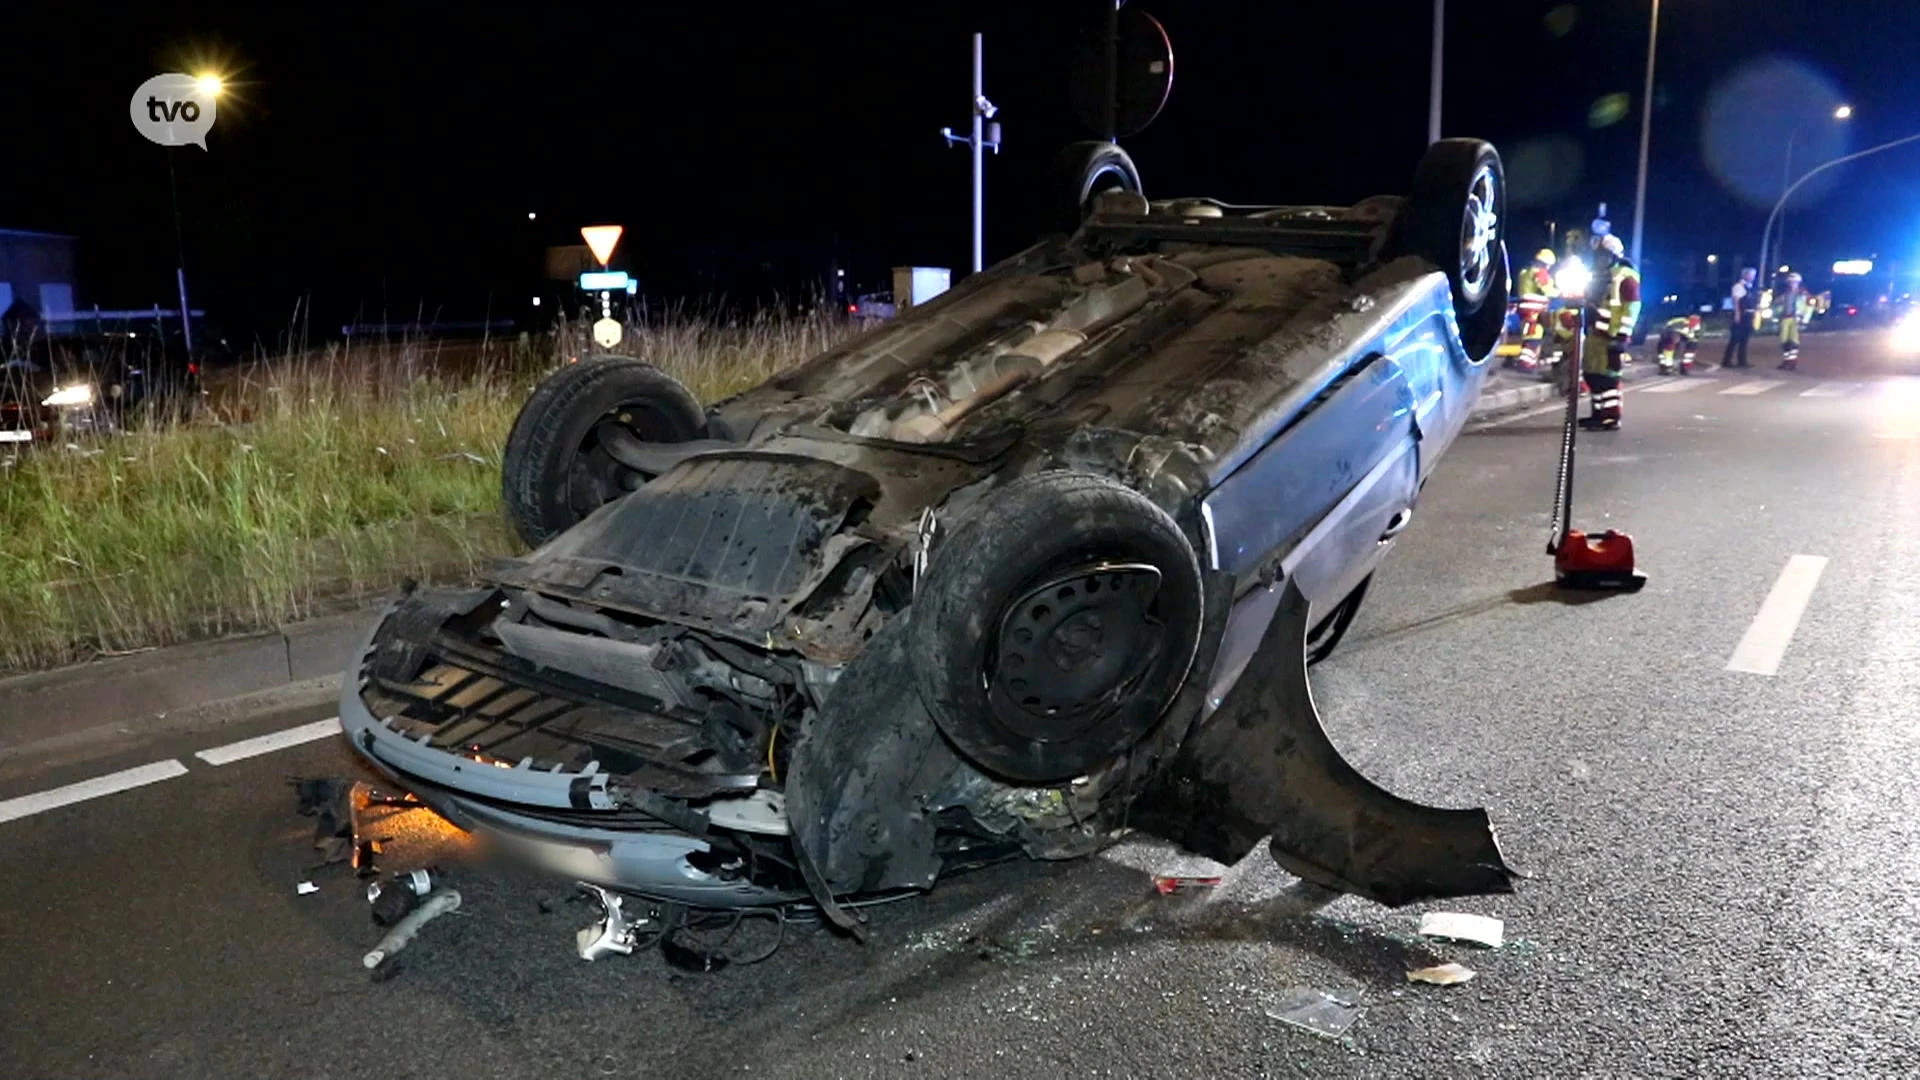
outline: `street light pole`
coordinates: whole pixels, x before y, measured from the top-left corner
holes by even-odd
[[[942,128],[942,134],[949,144],[964,143],[971,147],[972,189],[972,270],[978,273],[983,267],[983,150],[990,147],[997,154],[1000,143],[1000,125],[996,122],[987,127],[983,122],[997,114],[997,108],[983,94],[983,36],[976,32],[973,36],[972,65],[972,124],[970,137],[955,136],[950,128]]]
[[[1651,19],[1643,96],[1643,111],[1640,141],[1634,217],[1630,255],[1636,265],[1642,265],[1642,247],[1650,142],[1650,133],[1659,14],[1659,0],[1651,0]]]
[[[1441,137],[1441,111],[1443,72],[1444,0],[1434,0],[1428,131],[1429,146],[1437,143]]]
[[[1774,206],[1762,234],[1761,255],[1757,265],[1763,268],[1768,265],[1767,246],[1773,232],[1774,224],[1786,202],[1792,193],[1814,176],[1832,167],[1902,145],[1920,140],[1920,132],[1828,161],[1808,171],[1786,189]]]
[[[1791,163],[1793,148],[1800,126],[1796,125],[1788,138],[1783,169],[1783,192],[1791,185]],[[1774,254],[1774,258],[1783,258],[1785,217],[1783,211],[1780,218]],[[1771,280],[1771,274],[1764,265],[1760,268],[1767,280]]]
[[[983,34],[975,33],[972,40],[973,100],[971,138],[972,198],[972,270],[979,273],[983,266],[983,117],[980,104],[985,101],[983,85]]]
[[[193,348],[189,302],[184,267],[184,245],[175,166],[175,147],[167,146],[167,153],[170,193],[176,237],[176,251],[177,257],[176,278],[186,350],[190,358]]]

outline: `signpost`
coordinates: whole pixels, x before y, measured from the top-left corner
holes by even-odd
[[[1001,125],[995,121],[983,129],[984,122],[995,116],[998,110],[985,96],[983,85],[982,34],[976,33],[973,37],[973,68],[972,127],[970,136],[956,136],[950,128],[942,128],[941,133],[949,145],[961,144],[970,146],[972,153],[972,268],[976,273],[983,268],[983,149],[990,148],[997,154],[1000,148]]]
[[[587,272],[580,276],[580,285],[583,290],[600,292],[601,316],[592,326],[593,339],[604,349],[613,349],[623,338],[623,325],[611,315],[611,293],[616,288],[632,292],[634,283],[624,271],[612,272],[605,269],[623,232],[623,227],[618,225],[582,226],[581,234],[593,255],[603,268],[601,272]]]

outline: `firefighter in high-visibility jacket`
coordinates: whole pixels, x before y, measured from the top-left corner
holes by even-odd
[[[1552,269],[1558,258],[1551,249],[1543,249],[1536,254],[1533,265],[1521,272],[1516,279],[1516,306],[1521,324],[1521,347],[1514,366],[1529,374],[1537,369],[1545,334],[1545,321],[1554,289]]]
[[[1696,356],[1702,321],[1698,313],[1670,318],[1664,325],[1658,345],[1657,357],[1659,370],[1662,375],[1672,375],[1677,368],[1681,375],[1691,375]]]
[[[1582,428],[1616,431],[1621,423],[1621,372],[1625,362],[1627,346],[1641,310],[1640,274],[1625,254],[1622,242],[1610,233],[1598,238],[1593,282],[1588,293],[1588,334],[1583,344],[1582,371],[1590,395],[1591,413],[1580,421]]]
[[[1780,314],[1779,337],[1782,353],[1782,362],[1777,366],[1782,370],[1797,370],[1800,341],[1800,331],[1812,314],[1813,298],[1803,284],[1800,273],[1792,272],[1787,275],[1784,286],[1773,302]]]

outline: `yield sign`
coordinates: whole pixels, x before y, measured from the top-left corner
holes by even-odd
[[[611,255],[623,232],[623,227],[618,225],[598,225],[583,227],[580,231],[590,250],[603,267],[607,265]]]

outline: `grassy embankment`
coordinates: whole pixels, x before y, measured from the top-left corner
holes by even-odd
[[[26,453],[0,452],[0,674],[44,668],[107,654],[259,629],[367,602],[409,575],[424,581],[462,579],[516,548],[500,509],[499,466],[506,430],[536,381],[570,356],[585,354],[583,327],[571,326],[540,350],[505,343],[449,365],[431,344],[328,346],[255,362],[214,389],[211,420],[156,432],[145,431]],[[735,323],[678,312],[649,326],[633,326],[619,351],[659,364],[709,401],[744,388],[835,343],[854,328],[840,319],[768,315]]]

